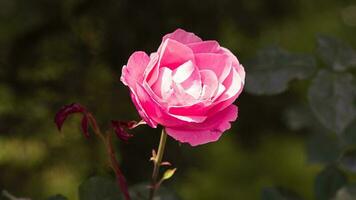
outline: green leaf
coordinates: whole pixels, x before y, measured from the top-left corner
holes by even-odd
[[[262,190],[262,200],[302,200],[302,198],[294,192],[281,188],[266,188]]]
[[[342,71],[352,66],[356,66],[356,53],[351,46],[338,39],[328,36],[319,36],[317,39],[317,52],[320,57],[327,66],[331,67],[331,69],[338,71]]]
[[[349,125],[356,116],[355,99],[356,93],[355,86],[355,81],[352,75],[348,73],[333,73],[325,70],[321,70],[314,79],[309,89],[308,94],[309,103],[313,111],[321,123],[327,128],[339,134]]]
[[[149,184],[143,183],[139,184],[138,184],[130,188],[130,191],[129,191],[132,198],[132,200],[146,200],[148,199],[149,189]],[[156,193],[155,196],[154,200],[180,200],[180,199],[176,193],[163,186],[160,186],[160,187]]]
[[[289,129],[293,130],[291,131],[295,131],[302,130],[308,128],[315,128],[314,125],[315,127],[317,121],[309,107],[300,105],[292,105],[285,109],[283,114],[284,120]]]
[[[307,151],[308,161],[312,163],[330,163],[334,162],[338,159],[340,154],[342,150],[342,147],[338,141],[338,139],[335,135],[331,134],[317,133],[319,134],[313,134],[308,138],[306,143]]]
[[[52,196],[46,199],[49,200],[67,200],[67,198],[62,195],[58,194],[53,196]]]
[[[121,194],[121,193],[118,188],[118,185],[112,179],[104,177],[91,177],[80,185],[79,188],[79,199],[82,200],[120,200]]]
[[[342,134],[341,137],[342,135],[343,142],[347,145],[356,145],[356,120],[354,120],[345,130]]]
[[[344,173],[334,166],[328,166],[318,174],[315,181],[315,195],[317,200],[329,200],[333,198],[336,194],[337,191],[342,187],[347,184],[347,178]]]
[[[354,148],[346,150],[342,155],[339,161],[342,167],[349,171],[356,172],[356,149]]]
[[[356,184],[350,184],[346,186],[345,186],[338,190],[336,196],[333,200],[355,200],[356,198]]]
[[[177,169],[178,168],[174,168],[172,169],[167,169],[164,173],[162,179],[162,180],[166,180],[172,177]]]
[[[248,68],[248,73],[246,86],[246,90],[250,93],[259,95],[264,94],[271,95],[280,93],[284,91],[288,88],[288,84],[291,80],[296,79],[303,79],[307,78],[314,73],[316,67],[316,63],[313,57],[309,55],[297,54],[292,54],[280,48],[276,47],[270,47],[258,52],[257,57],[247,64]]]

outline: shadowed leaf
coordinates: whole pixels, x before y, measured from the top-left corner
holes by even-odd
[[[318,133],[316,134],[312,134],[308,139],[306,145],[307,149],[308,161],[312,163],[330,163],[334,162],[338,159],[342,149],[342,146],[339,144],[338,139],[335,135],[331,134]]]
[[[352,75],[348,73],[334,73],[323,70],[321,70],[314,79],[309,89],[308,94],[309,103],[313,111],[321,123],[327,128],[339,134],[345,129],[356,116],[356,108],[354,103],[356,94],[355,85],[355,81]]]
[[[356,120],[354,120],[345,130],[342,134],[341,137],[342,135],[343,142],[347,145],[356,145]]]
[[[149,189],[149,184],[145,184],[143,183],[141,184],[137,184],[130,188],[130,194],[132,198],[132,200],[146,200],[148,199]],[[180,200],[180,199],[177,194],[173,191],[163,186],[160,186],[155,196],[154,200]]]
[[[340,160],[339,161],[343,168],[345,168],[345,169],[353,172],[356,173],[356,150],[354,147],[353,149],[349,149],[344,152],[341,156]]]
[[[121,194],[117,185],[114,181],[108,178],[102,177],[91,177],[80,185],[79,190],[79,199],[82,200],[120,200]]]
[[[347,178],[344,173],[334,166],[328,166],[320,172],[317,176],[315,180],[315,192],[316,200],[327,200],[331,199],[335,196],[337,191],[342,187],[347,184]]]
[[[262,200],[302,200],[302,198],[294,192],[291,191],[283,188],[266,188],[262,190]]]
[[[340,71],[344,70],[352,66],[356,66],[356,53],[352,48],[352,47],[340,40],[329,36],[319,36],[317,39],[317,52],[320,57],[326,65],[335,70]]]
[[[313,57],[309,55],[297,54],[292,54],[280,48],[276,47],[270,47],[258,52],[256,59],[255,57],[249,64],[245,65],[248,66],[248,74],[247,78],[246,89],[249,93],[256,94],[265,94],[269,95],[276,94],[280,93],[284,91],[288,88],[288,84],[291,80],[296,79],[304,79],[312,75],[316,68],[316,63]]]
[[[350,184],[346,186],[345,186],[338,190],[336,196],[333,200],[355,200],[356,198],[356,184],[354,183],[355,184]]]

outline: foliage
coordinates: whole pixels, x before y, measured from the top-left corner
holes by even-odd
[[[308,91],[308,97],[309,105],[315,116],[326,129],[322,132],[313,134],[307,144],[309,155],[309,160],[332,164],[334,163],[351,172],[355,172],[356,154],[353,149],[349,149],[354,137],[356,133],[353,122],[356,118],[356,84],[353,72],[351,71],[355,63],[356,54],[352,48],[339,40],[328,36],[319,36],[317,39],[317,52],[327,69],[320,66],[314,77],[309,77],[311,80]],[[287,90],[287,85],[288,81],[298,76],[294,69],[289,67],[298,60],[306,65],[297,69],[301,71],[315,68],[314,64],[305,62],[300,58],[295,60],[291,59],[286,59],[286,54],[278,53],[274,49],[267,51],[274,56],[264,57],[260,54],[255,58],[260,66],[266,67],[267,70],[259,76],[251,76],[253,87],[250,87],[249,92],[256,94],[273,94],[280,93]],[[334,165],[328,165],[318,175],[315,180],[315,199],[320,200],[334,199],[339,189],[347,184],[347,176]],[[268,199],[283,199],[284,195],[277,190],[273,190],[269,189],[264,191],[263,198]],[[275,77],[271,77],[270,80],[283,80],[283,82],[267,81],[263,74],[269,77],[269,73],[273,75],[276,71]],[[351,197],[355,194],[340,191],[337,196],[348,195]],[[278,73],[277,66],[288,72],[282,74]],[[266,66],[262,65],[267,62]]]
[[[247,91],[253,94],[259,95],[266,94],[271,95],[280,93],[284,91],[288,88],[288,83],[294,79],[303,79],[307,78],[313,74],[315,70],[316,66],[315,60],[312,56],[308,55],[296,54],[292,54],[284,50],[277,47],[271,47],[262,50],[257,53],[257,57],[253,59],[250,63],[247,63],[247,66],[249,66],[246,87]]]

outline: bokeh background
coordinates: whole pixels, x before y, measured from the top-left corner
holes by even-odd
[[[204,39],[215,39],[237,55],[242,64],[255,57],[258,50],[269,45],[278,45],[292,52],[301,52],[315,54],[316,36],[321,33],[338,37],[356,47],[356,2],[351,0],[260,0],[182,1],[82,0],[0,0],[0,190],[5,189],[13,194],[34,199],[43,199],[58,192],[74,200],[78,199],[78,186],[86,179],[94,175],[111,174],[103,147],[96,137],[85,139],[80,132],[80,116],[72,116],[64,126],[61,135],[56,129],[53,119],[56,112],[62,105],[78,101],[91,110],[103,127],[107,126],[111,119],[138,120],[138,116],[130,100],[128,90],[119,80],[122,67],[133,52],[139,50],[151,52],[157,49],[163,35],[180,27],[195,33]],[[277,95],[254,95],[244,91],[236,103],[239,107],[239,118],[218,142],[192,148],[169,139],[165,159],[173,163],[178,169],[174,177],[164,184],[184,199],[229,199],[256,200],[261,198],[261,191],[267,187],[283,186],[296,192],[306,199],[314,199],[313,185],[316,175],[321,171],[323,164],[309,161],[308,150],[309,139],[318,129],[306,127],[305,122],[315,121],[315,126],[320,126],[312,114],[300,117],[296,111],[310,112],[306,93],[309,81],[291,81],[288,90]],[[133,131],[135,135],[127,144],[115,141],[121,165],[130,185],[149,180],[152,169],[149,159],[152,149],[158,145],[160,130],[141,126]],[[320,139],[314,145],[325,145]],[[249,66],[245,65],[248,79]]]

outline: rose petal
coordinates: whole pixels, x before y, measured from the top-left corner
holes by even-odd
[[[194,55],[191,49],[183,44],[174,40],[170,39],[167,39],[162,45],[162,50],[158,52],[160,55],[159,66],[162,67],[167,67],[173,70],[180,65],[190,60],[194,60]]]
[[[181,78],[176,77],[177,80],[178,78],[178,82],[175,81],[176,85],[176,89],[181,93],[184,95],[178,96],[176,97],[184,100],[182,101],[185,105],[189,105],[194,104],[199,97],[201,93],[202,88],[201,81],[201,76],[199,72],[199,70],[193,62],[189,61],[187,62],[176,69],[177,70],[181,68],[187,68],[189,69],[189,73],[185,73],[185,77]],[[185,99],[187,96],[188,98],[189,99]],[[191,99],[188,97],[192,97],[192,99]],[[185,92],[181,92],[181,90],[183,91]]]
[[[187,115],[189,116],[173,115],[174,114],[170,115],[173,116],[183,121],[189,122],[200,123],[206,120],[208,118],[205,116],[191,116]]]
[[[199,122],[203,120],[204,119],[200,116],[195,117],[194,115],[182,117],[172,115],[166,111],[166,106],[164,102],[159,102],[155,100],[153,96],[155,95],[153,91],[148,87],[140,86],[142,85],[137,85],[137,91],[138,99],[140,99],[139,103],[145,111],[150,118],[151,119],[157,123],[162,125],[165,126],[178,126],[186,124],[188,121],[191,122]]]
[[[202,79],[202,85],[203,85],[201,94],[200,99],[209,99],[214,96],[217,92],[217,91],[219,84],[218,79],[214,72],[210,70],[201,70],[200,72]]]
[[[245,77],[246,75],[243,65],[238,66],[240,67],[235,67],[237,68],[237,72],[238,72],[243,84],[245,84]]]
[[[191,48],[194,53],[215,53],[219,51],[220,50],[220,46],[218,42],[213,40],[208,40],[210,41],[194,42],[196,43],[185,44],[190,48]]]
[[[150,61],[145,70],[144,75],[144,81],[149,83],[151,85],[156,82],[158,77],[159,71],[159,63],[158,65],[159,58],[159,54],[157,53],[152,53],[150,56]]]
[[[188,79],[192,74],[194,72],[195,68],[194,64],[190,60],[177,67],[173,72],[173,80],[177,83],[181,83]]]
[[[122,70],[121,81],[126,85],[135,90],[136,82],[142,83],[143,79],[143,75],[146,68],[150,60],[150,59],[146,53],[141,51],[137,51],[139,52],[134,52],[130,57],[126,66],[123,66]]]
[[[133,91],[131,91],[131,96],[130,94],[133,103],[140,116],[150,127],[155,128],[157,127],[157,123],[153,120],[149,116],[143,107],[140,102],[137,93]]]
[[[233,71],[225,81],[224,84],[227,88],[225,90],[222,95],[221,95],[216,99],[215,99],[213,103],[210,107],[209,112],[214,113],[218,112],[224,109],[231,104],[238,98],[241,93],[243,89],[243,84],[241,79],[239,75],[233,67]]]
[[[226,88],[222,95],[221,95],[215,100],[217,101],[221,101],[230,98],[234,97],[242,89],[243,83],[240,76],[237,72],[235,68],[231,68],[231,71],[228,76],[223,83],[223,84],[225,87]]]
[[[164,100],[165,100],[170,97],[172,92],[173,92],[172,85],[172,70],[168,68],[164,67],[162,68],[160,68],[159,76],[157,80],[152,86],[152,90],[160,97]]]
[[[164,41],[168,39],[172,39],[184,44],[187,44],[196,42],[200,42],[202,41],[201,38],[200,38],[193,33],[185,31],[186,30],[181,29],[177,29],[172,33],[170,33],[164,36],[162,41]]]
[[[237,120],[237,107],[234,105],[230,105],[229,107],[213,116],[209,118],[204,122],[200,124],[195,124],[194,126],[184,127],[167,127],[166,130],[168,135],[179,141],[184,143],[188,143],[193,146],[204,144],[211,142],[217,141],[220,137],[224,131],[225,131],[231,128],[230,122]]]
[[[169,106],[168,109],[169,114],[180,115],[184,116],[187,115],[204,116],[208,112],[207,105],[203,102],[200,101],[196,103],[191,105],[173,106]]]
[[[239,74],[241,79],[244,85],[245,79],[245,73],[244,68],[239,62],[235,55],[228,49],[223,47],[222,46],[219,52],[226,54],[230,56],[232,60],[232,64],[235,68]]]
[[[139,105],[141,105],[142,109],[146,112],[148,117],[156,123],[163,124],[167,123],[170,124],[177,124],[175,119],[170,116],[167,115],[162,107],[164,105],[157,102],[156,102],[152,96],[154,94],[149,94],[146,90],[142,85],[137,84],[137,98],[139,101]]]
[[[200,54],[195,54],[195,62],[199,69],[201,70],[206,69],[214,71],[218,78],[219,82],[223,82],[228,75],[231,69],[232,65],[232,61],[229,56],[224,54],[206,53],[198,53]]]

